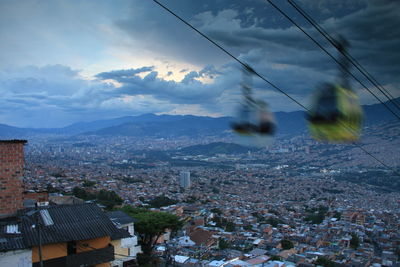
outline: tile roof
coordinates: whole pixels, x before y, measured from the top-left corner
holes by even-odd
[[[101,209],[95,204],[86,204],[50,206],[48,207],[40,207],[41,210],[46,209],[53,223],[49,224],[47,216],[43,216],[42,213],[34,213],[34,210],[26,210],[21,215],[22,223],[22,231],[25,241],[28,246],[34,246],[38,245],[38,233],[37,218],[39,218],[41,225],[42,244],[46,244],[98,238],[99,237],[110,236],[113,240],[127,237],[131,237],[129,233],[122,229],[118,229]]]
[[[209,241],[212,236],[212,234],[211,232],[198,228],[200,229],[197,229],[191,233],[190,234],[190,239],[196,243],[196,245],[200,246],[201,245],[206,245]]]

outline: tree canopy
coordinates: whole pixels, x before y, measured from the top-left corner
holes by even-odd
[[[326,267],[334,267],[335,265],[335,263],[329,259],[328,259],[324,257],[319,257],[314,263],[314,264],[319,265]]]
[[[178,201],[173,199],[171,199],[165,196],[157,196],[157,197],[149,201],[148,203],[151,207],[158,208],[171,205],[178,203]]]
[[[106,209],[110,210],[116,205],[120,205],[124,202],[123,201],[114,191],[101,190],[97,192],[92,193],[83,189],[78,187],[74,187],[72,192],[75,197],[85,200],[95,200],[96,202],[106,206]]]
[[[359,246],[359,240],[358,236],[354,233],[351,234],[352,238],[350,241],[350,247],[354,249],[357,249]]]
[[[125,206],[122,210],[137,220],[135,223],[135,230],[138,234],[140,238],[140,242],[142,246],[143,252],[150,256],[158,238],[169,228],[172,232],[175,232],[181,228],[183,224],[176,215],[171,214],[164,212],[156,212],[144,209],[145,208],[134,208],[130,206]]]
[[[292,242],[290,240],[286,239],[282,239],[281,241],[281,245],[283,250],[287,250],[293,248],[294,246]]]

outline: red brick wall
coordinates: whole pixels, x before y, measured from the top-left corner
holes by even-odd
[[[4,142],[0,141],[0,216],[10,215],[14,213],[19,209],[23,207],[23,185],[22,181],[24,161],[24,142]]]
[[[49,196],[48,192],[24,192],[24,199],[32,199],[37,201],[38,202],[48,202],[49,200]]]

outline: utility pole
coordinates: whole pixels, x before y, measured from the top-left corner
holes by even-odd
[[[40,211],[38,207],[38,203],[36,203],[37,222],[37,226],[38,238],[39,244],[38,248],[39,252],[39,257],[40,267],[44,267],[43,263],[42,250],[42,240],[41,229],[41,225],[39,215],[40,217]]]

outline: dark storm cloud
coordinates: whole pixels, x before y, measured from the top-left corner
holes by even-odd
[[[178,104],[202,104],[215,101],[227,87],[225,77],[221,75],[210,84],[204,83],[197,79],[206,77],[213,78],[222,72],[216,70],[214,66],[209,65],[198,72],[196,71],[192,71],[186,74],[180,82],[164,80],[163,78],[159,77],[158,72],[152,71],[143,77],[143,78],[137,75],[130,75],[135,72],[138,73],[142,72],[137,70],[116,70],[106,73],[101,73],[95,76],[101,79],[110,79],[110,76],[115,81],[123,85],[119,88],[117,88],[111,92],[115,95],[128,95],[132,96],[137,95],[150,95],[159,100],[165,100],[171,103]],[[125,75],[129,72],[129,76]]]
[[[73,70],[67,66],[57,65],[52,66],[16,68],[0,71],[0,92],[3,96],[0,100],[0,113],[3,114],[3,123],[8,123],[15,125],[16,121],[32,127],[65,125],[67,122],[66,117],[74,118],[78,118],[82,111],[95,114],[110,98],[110,93],[114,87],[109,84],[86,80],[79,76],[79,71]]]
[[[148,67],[144,67],[136,69],[121,70],[106,72],[100,73],[95,76],[96,77],[102,79],[112,79],[121,78],[123,77],[128,78],[140,73],[153,71],[154,67],[152,66]]]
[[[325,80],[334,81],[338,71],[338,65],[292,24],[265,1],[243,1],[233,3],[229,1],[206,1],[202,4],[170,0],[166,5],[237,56],[247,58],[249,64],[258,65],[258,70],[290,93],[308,95],[313,85]],[[297,3],[309,13],[332,35],[340,34],[348,38],[352,46],[349,52],[383,84],[399,84],[400,78],[396,73],[400,66],[398,47],[400,47],[400,40],[397,25],[400,25],[399,2],[393,1],[353,1],[345,4],[330,0],[321,1],[317,4],[313,1],[304,0]],[[128,19],[118,21],[117,26],[134,39],[143,38],[147,40],[150,48],[180,60],[188,61],[198,65],[217,65],[230,59],[179,21],[151,2],[132,9],[135,15]],[[287,4],[278,2],[278,4],[336,57],[338,52],[328,46],[326,41]],[[189,73],[184,82],[195,76],[195,73]],[[250,54],[258,54],[252,58]],[[361,86],[353,83],[356,88]],[[310,80],[304,80],[306,76]]]
[[[239,12],[234,10],[225,10],[217,12],[205,12],[195,15],[192,21],[204,32],[226,47],[234,48],[241,53],[248,54],[250,50],[257,49],[259,58],[255,61],[264,61],[267,65],[280,64],[296,67],[289,72],[282,68],[288,78],[281,80],[277,80],[277,84],[284,84],[292,80],[288,90],[295,87],[298,92],[305,88],[300,88],[293,78],[293,72],[304,72],[306,68],[313,72],[315,78],[311,77],[315,83],[323,76],[330,75],[332,81],[336,75],[338,66],[335,62],[294,26],[278,28],[266,27],[265,23],[247,26],[242,23]],[[370,70],[373,75],[384,84],[399,83],[398,69],[400,69],[400,32],[397,27],[400,23],[400,1],[370,1],[363,9],[337,17],[328,17],[319,24],[333,35],[340,34],[346,37],[351,44],[350,53],[354,55],[366,69]],[[308,25],[305,29],[320,42],[337,58],[337,51],[329,47],[324,39],[317,34],[315,30]],[[334,6],[332,1],[326,1],[325,5],[320,9]],[[299,19],[298,19],[300,25],[307,25]],[[274,78],[276,73],[267,73]],[[281,15],[275,11],[277,15]]]
[[[184,25],[174,17],[167,13],[152,1],[145,1],[137,0],[133,2],[130,10],[131,14],[126,18],[115,21],[115,26],[122,31],[125,35],[130,37],[134,42],[139,40],[145,44],[145,48],[153,53],[172,61],[176,61],[196,63],[203,65],[216,63],[222,59],[226,59],[226,56],[222,54],[216,49],[210,46],[204,39]],[[193,4],[186,2],[186,7]]]

